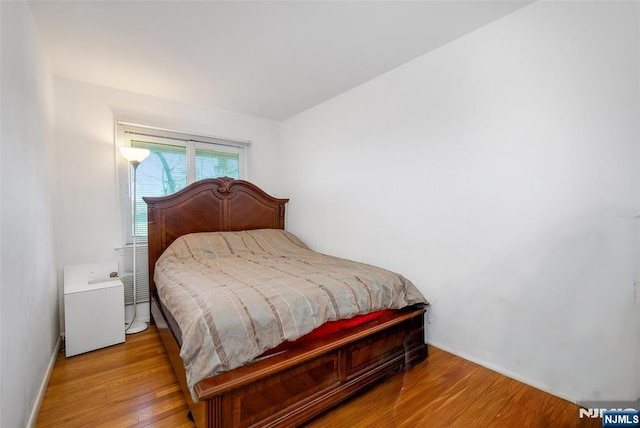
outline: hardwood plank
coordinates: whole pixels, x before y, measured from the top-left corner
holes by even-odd
[[[76,426],[133,427],[139,426],[180,427],[194,427],[187,417],[188,409],[155,327],[151,327],[148,331],[127,337],[126,343],[68,358],[61,353],[58,357],[42,404],[36,427]]]
[[[414,427],[418,426],[441,427],[601,427],[601,419],[578,419],[578,406],[438,349],[431,347],[428,359],[407,371],[374,386],[362,394],[320,416],[306,425],[311,428],[330,427]],[[40,411],[36,427],[152,427],[193,428],[194,424],[187,418],[187,406],[160,339],[157,329],[153,326],[145,332],[127,337],[126,343],[68,358],[62,352],[58,357]]]

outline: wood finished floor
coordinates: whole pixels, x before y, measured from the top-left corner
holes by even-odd
[[[500,427],[601,427],[600,419],[579,419],[577,406],[431,346],[428,359],[407,372],[386,380],[344,404],[309,423],[308,427]],[[127,343],[69,358],[59,353],[39,414],[36,427],[147,427],[190,428],[195,426],[187,419],[187,406],[156,329],[152,327],[148,331],[127,337]]]

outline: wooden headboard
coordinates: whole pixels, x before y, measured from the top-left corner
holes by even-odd
[[[148,243],[150,296],[155,297],[154,270],[156,261],[164,251],[174,240],[183,235],[198,232],[254,230],[252,229],[285,229],[285,205],[289,200],[272,197],[255,185],[247,181],[225,177],[198,181],[171,195],[163,197],[143,197],[148,209]]]

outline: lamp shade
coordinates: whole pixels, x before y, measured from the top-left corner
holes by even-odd
[[[130,162],[135,162],[140,163],[150,154],[150,150],[146,149],[130,147],[126,146],[119,147],[119,148],[122,155]]]

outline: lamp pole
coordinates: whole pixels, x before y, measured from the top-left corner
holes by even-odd
[[[146,322],[136,321],[137,311],[137,281],[136,277],[137,269],[136,261],[137,243],[136,211],[137,207],[137,168],[144,159],[149,155],[150,151],[146,149],[135,148],[131,147],[120,147],[120,150],[123,155],[130,163],[133,168],[133,189],[132,212],[132,229],[133,269],[133,300],[134,312],[132,320],[125,329],[125,334],[134,334],[146,330],[148,326]]]

